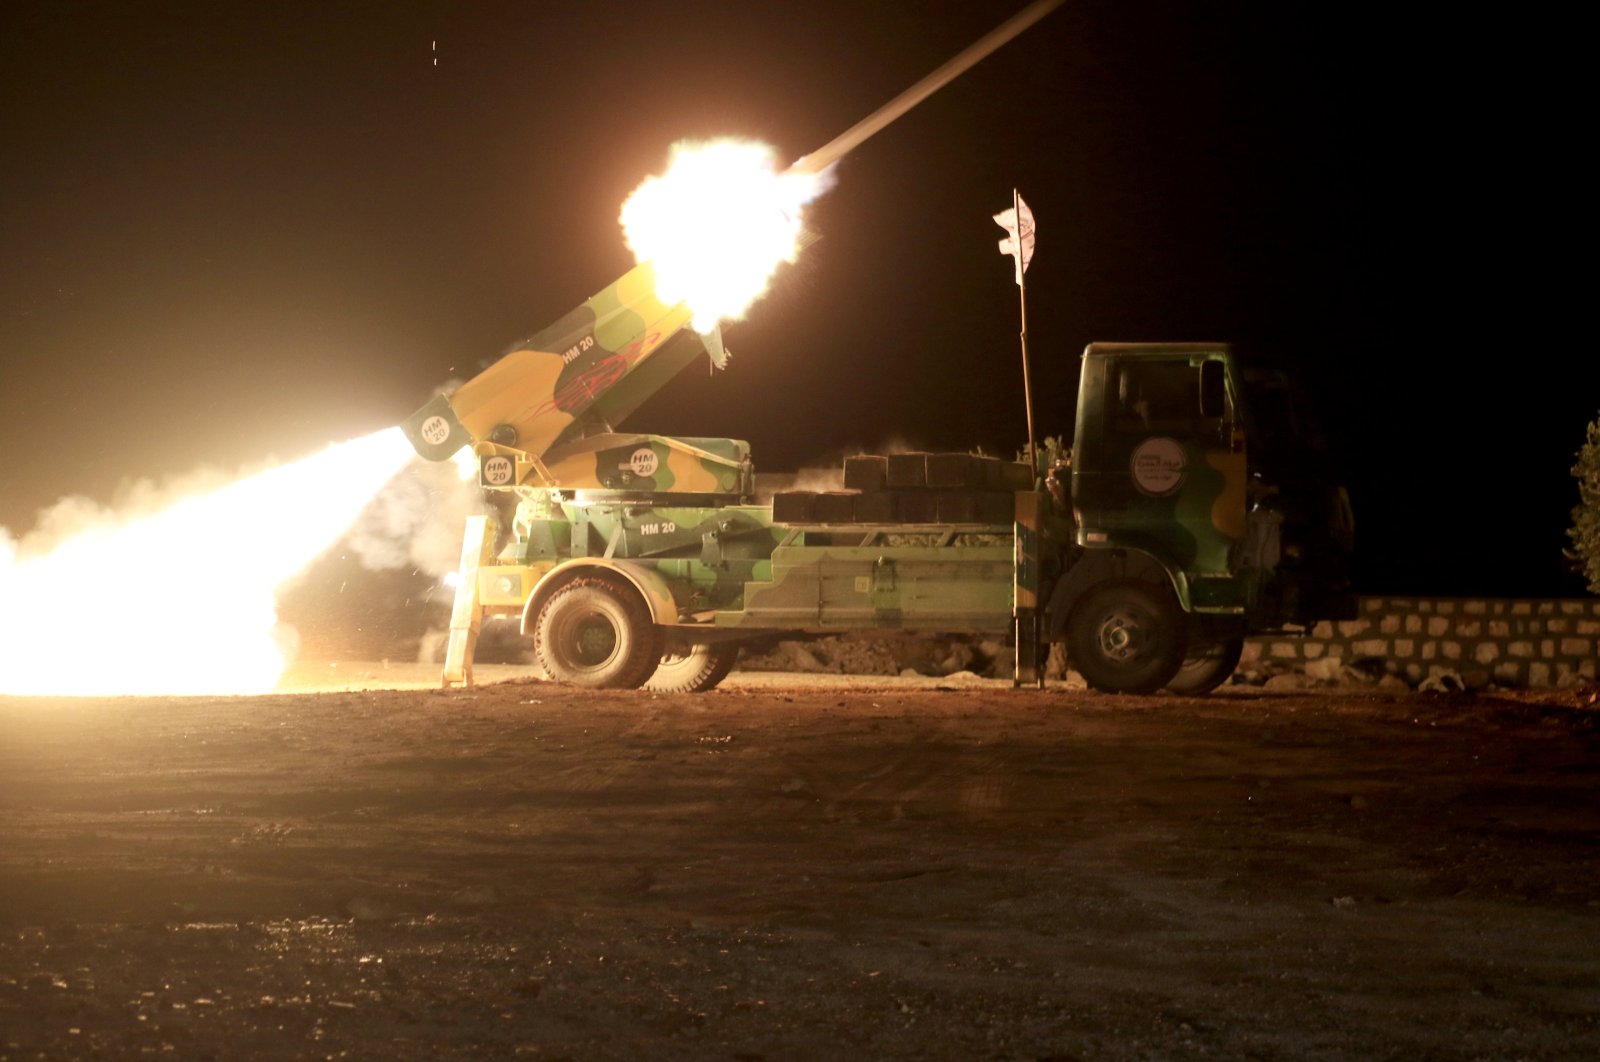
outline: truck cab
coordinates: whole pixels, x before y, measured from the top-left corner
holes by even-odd
[[[1237,663],[1245,634],[1340,615],[1348,610],[1349,505],[1324,464],[1264,460],[1289,446],[1283,409],[1271,403],[1288,392],[1249,380],[1228,343],[1094,343],[1083,354],[1071,470],[1073,548],[1048,596],[1045,625],[1051,639],[1066,641],[1072,663],[1094,687],[1142,693],[1164,688],[1199,693],[1226,679]],[[1292,471],[1297,486],[1287,494],[1278,476]]]

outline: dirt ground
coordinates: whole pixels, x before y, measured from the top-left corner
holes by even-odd
[[[1005,683],[735,675],[721,691],[695,696],[584,692],[515,678],[466,691],[433,691],[431,670],[346,666],[302,673],[297,692],[260,698],[0,699],[0,1058],[171,1057],[932,1058],[1600,1058],[1600,713],[1576,693],[1468,695],[1230,689],[1209,698],[1116,698],[1063,689],[1014,691]]]

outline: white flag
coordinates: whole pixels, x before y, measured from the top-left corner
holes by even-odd
[[[998,242],[1000,253],[1013,256],[1016,267],[1016,282],[1021,287],[1023,280],[1023,275],[1033,255],[1035,240],[1035,227],[1033,215],[1025,202],[1018,196],[1016,206],[993,216],[993,220],[1008,232],[1008,236]],[[1020,233],[1018,220],[1020,210]]]

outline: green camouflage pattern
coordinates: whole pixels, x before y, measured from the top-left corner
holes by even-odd
[[[588,557],[654,569],[664,577],[681,613],[708,621],[712,610],[739,606],[747,582],[765,578],[770,569],[770,558],[784,531],[772,524],[770,507],[733,505],[724,506],[644,505],[617,502],[543,503],[530,498],[519,507],[514,525],[517,538],[498,557],[499,563],[551,567],[562,561]]]
[[[807,545],[803,543],[782,545],[772,552],[769,574],[744,586],[742,607],[717,612],[714,622],[722,628],[839,630],[869,628],[896,628],[953,631],[1008,631],[1012,620],[1013,545],[1009,542],[984,545]]]
[[[1227,345],[1177,344],[1091,344],[1083,356],[1072,472],[1079,545],[1088,548],[1133,548],[1149,553],[1178,576],[1193,608],[1241,606],[1251,588],[1240,577],[1238,544],[1245,534],[1248,472],[1239,394]],[[1200,411],[1200,365],[1221,360],[1228,372],[1227,406],[1220,417],[1205,418]]]

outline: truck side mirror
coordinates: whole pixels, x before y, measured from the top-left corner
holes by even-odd
[[[1226,410],[1225,362],[1218,360],[1207,360],[1200,366],[1200,413],[1202,418],[1211,419],[1224,417]]]

